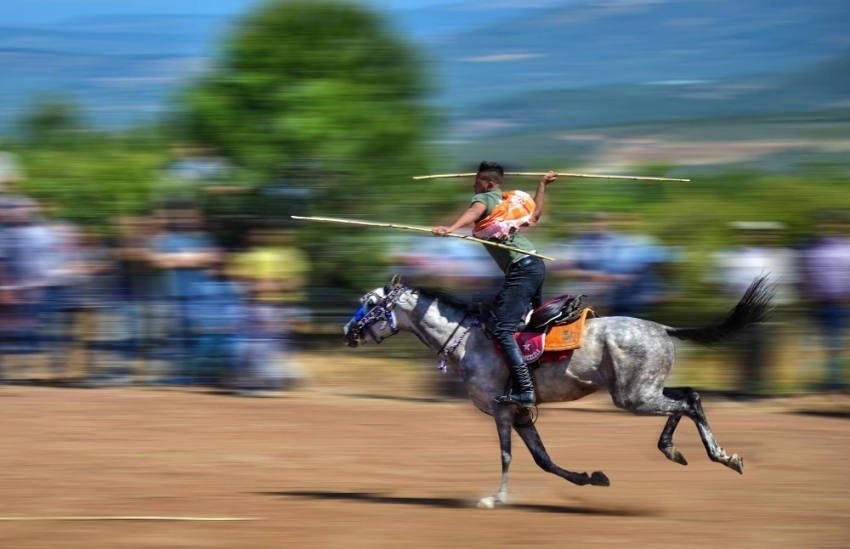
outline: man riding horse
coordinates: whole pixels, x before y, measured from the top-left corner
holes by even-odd
[[[536,397],[531,375],[513,335],[531,306],[534,310],[542,304],[542,293],[546,267],[541,259],[524,253],[491,246],[484,246],[505,274],[504,283],[496,298],[494,312],[496,320],[493,335],[504,356],[511,375],[512,387],[510,392],[497,398],[497,402],[504,405],[515,404],[528,408],[535,406]],[[480,164],[473,187],[474,193],[469,207],[450,227],[438,226],[432,229],[432,234],[444,236],[475,222],[473,236],[529,252],[536,251],[531,242],[519,232],[520,227],[534,225],[539,219],[543,208],[546,186],[557,179],[558,174],[552,170],[542,177],[533,199],[522,191],[503,193],[501,189],[504,170],[498,163],[484,161]]]
[[[575,401],[605,388],[616,407],[638,414],[668,417],[656,447],[671,461],[685,466],[688,462],[674,444],[673,436],[682,416],[694,421],[709,459],[743,474],[743,458],[737,454],[729,455],[716,440],[706,418],[699,394],[690,387],[666,387],[666,381],[674,365],[676,339],[714,346],[769,318],[774,285],[763,275],[752,281],[736,305],[723,317],[710,325],[697,328],[677,328],[633,317],[617,316],[589,318],[582,328],[582,344],[567,355],[540,361],[535,385],[513,336],[529,306],[540,307],[545,269],[529,242],[516,231],[539,220],[546,186],[558,177],[553,171],[542,177],[534,200],[519,191],[500,193],[503,169],[496,164],[482,162],[475,181],[472,205],[449,227],[435,227],[430,231],[437,235],[463,237],[451,232],[475,222],[474,236],[485,241],[488,250],[505,273],[505,281],[496,304],[496,328],[491,330],[503,356],[499,356],[487,331],[480,329],[481,319],[469,313],[469,304],[431,288],[403,285],[399,275],[362,296],[359,309],[343,328],[345,344],[353,348],[370,342],[378,343],[403,331],[410,332],[445,360],[462,379],[472,404],[495,419],[501,451],[502,480],[497,493],[479,500],[479,506],[489,508],[507,502],[512,430],[518,433],[540,468],[577,485],[610,486],[610,481],[603,472],[579,473],[558,467],[549,457],[534,424],[531,409],[538,403]],[[572,309],[570,300],[555,300],[555,317],[545,308],[541,319],[529,318],[528,325],[538,328]],[[510,244],[509,250],[495,249],[503,242]],[[503,395],[507,384],[514,386],[509,394]]]

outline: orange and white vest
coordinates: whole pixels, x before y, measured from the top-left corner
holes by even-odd
[[[491,213],[476,224],[473,230],[473,237],[484,239],[501,239],[520,229],[520,227],[532,224],[531,218],[536,207],[534,200],[529,194],[519,190],[502,192],[502,201],[494,207]]]

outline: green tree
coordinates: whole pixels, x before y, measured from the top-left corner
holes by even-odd
[[[216,67],[191,86],[182,97],[182,126],[191,140],[215,146],[238,165],[265,182],[307,172],[299,184],[311,186],[313,213],[408,220],[409,214],[402,211],[419,193],[409,178],[424,169],[426,153],[424,146],[433,119],[426,101],[429,90],[424,61],[415,49],[392,32],[385,19],[361,6],[343,1],[270,1],[246,17],[226,41]],[[343,267],[342,262],[368,263],[378,256],[377,246],[368,246],[373,233],[362,232],[363,246],[355,253],[321,254],[316,266],[322,284],[354,282],[348,279],[362,269]],[[333,238],[340,233],[339,227],[308,226],[301,233],[314,251],[334,249]]]
[[[164,156],[156,150],[146,150],[145,144],[137,141],[124,142],[111,138],[89,136],[76,147],[23,147],[20,151],[21,162],[24,167],[25,178],[21,183],[22,190],[36,199],[57,208],[55,214],[89,226],[107,227],[113,217],[143,213],[151,204],[155,173]]]

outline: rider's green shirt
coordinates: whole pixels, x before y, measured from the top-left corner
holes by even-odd
[[[527,256],[528,255],[491,246],[485,246],[486,249],[496,262],[502,271],[506,273],[511,264]],[[480,202],[485,205],[486,209],[484,213],[476,222],[480,221],[490,214],[493,210],[502,200],[502,191],[499,189],[493,189],[487,192],[477,194],[472,197],[471,203]],[[514,232],[508,237],[501,239],[490,238],[490,241],[507,245],[518,249],[535,252],[534,245],[524,236],[518,232]]]

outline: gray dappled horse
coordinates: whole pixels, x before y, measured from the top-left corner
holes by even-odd
[[[729,456],[717,443],[706,420],[698,394],[690,388],[666,388],[664,384],[674,362],[674,344],[670,336],[707,345],[715,344],[766,318],[774,288],[763,276],[753,281],[737,305],[722,320],[703,328],[674,328],[632,317],[587,318],[582,346],[561,362],[543,362],[532,371],[538,403],[574,401],[605,387],[616,406],[636,414],[669,416],[658,442],[658,448],[670,460],[683,465],[688,463],[671,439],[682,415],[694,421],[710,459],[743,474],[743,459],[736,454]],[[495,418],[501,448],[502,480],[497,494],[481,499],[478,506],[490,508],[507,500],[508,469],[511,459],[511,430],[515,428],[539,467],[578,485],[608,486],[610,482],[602,472],[578,473],[565,470],[554,464],[548,455],[533,423],[530,410],[514,405],[502,406],[493,400],[503,394],[509,382],[509,371],[481,324],[480,315],[463,302],[440,290],[403,286],[397,274],[387,285],[369,292],[362,297],[360,309],[344,328],[344,342],[352,348],[370,341],[378,343],[402,330],[412,332],[427,346],[447,361],[462,378],[471,400],[477,408]]]

